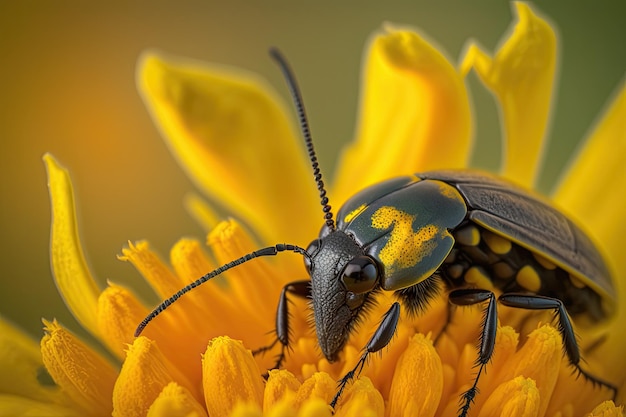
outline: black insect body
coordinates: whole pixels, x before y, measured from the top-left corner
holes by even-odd
[[[293,95],[321,199],[325,220],[321,235],[305,249],[295,245],[281,244],[258,250],[221,267],[182,289],[160,305],[139,325],[135,336],[154,318],[186,292],[229,269],[260,256],[271,256],[286,250],[303,255],[310,280],[296,281],[285,286],[280,296],[276,318],[276,341],[254,353],[264,352],[279,344],[282,348],[275,367],[281,365],[289,346],[288,295],[311,298],[318,342],[325,357],[331,362],[337,360],[351,333],[378,291],[393,291],[397,299],[390,307],[365,347],[357,365],[339,381],[337,393],[330,404],[334,407],[344,388],[364,368],[368,355],[387,346],[395,332],[402,305],[411,315],[423,312],[429,301],[444,288],[452,306],[486,305],[480,337],[476,376],[473,385],[462,397],[460,416],[466,416],[475,396],[480,375],[491,359],[495,344],[497,324],[497,302],[510,307],[532,310],[549,310],[554,311],[563,340],[565,353],[572,367],[588,381],[616,392],[613,385],[580,368],[581,357],[570,317],[584,316],[592,323],[604,320],[613,314],[615,293],[610,275],[600,254],[586,235],[566,217],[542,199],[494,176],[473,171],[437,171],[396,178],[376,184],[357,193],[340,208],[335,224],[317,162],[300,93],[286,61],[278,51],[272,50],[271,55],[280,65]]]

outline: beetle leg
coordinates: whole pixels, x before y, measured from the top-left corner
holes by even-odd
[[[613,391],[613,400],[617,394],[617,389],[614,385],[599,378],[583,370],[580,366],[581,359],[578,345],[571,321],[567,312],[563,304],[559,299],[531,294],[510,293],[500,295],[499,300],[503,305],[512,307],[533,310],[553,310],[558,319],[558,329],[562,337],[565,352],[570,363],[576,370],[582,376],[593,384],[602,386]]]
[[[302,298],[306,298],[310,297],[310,280],[303,280],[301,281],[295,281],[287,284],[282,289],[277,307],[275,323],[275,333],[276,337],[272,343],[262,347],[253,351],[253,355],[262,354],[271,349],[280,341],[281,347],[280,353],[277,357],[275,365],[272,369],[279,368],[285,358],[285,352],[290,346],[289,310],[288,307],[289,301],[287,297],[288,293]]]
[[[370,353],[376,352],[388,345],[396,330],[400,314],[400,304],[396,301],[385,314],[380,324],[366,345],[360,358],[355,367],[339,380],[337,392],[329,405],[334,408],[345,387],[355,376],[358,377],[361,372]]]
[[[449,295],[449,299],[452,304],[460,306],[473,305],[487,301],[489,302],[484,315],[480,337],[479,350],[479,355],[476,361],[476,365],[478,369],[474,382],[471,388],[464,393],[461,398],[462,404],[460,410],[460,417],[465,417],[478,391],[477,384],[484,367],[491,360],[495,345],[497,325],[497,320],[496,299],[494,293],[488,290],[480,289],[460,289],[452,291]]]

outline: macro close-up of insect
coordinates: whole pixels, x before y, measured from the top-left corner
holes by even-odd
[[[380,351],[392,342],[402,312],[416,317],[427,310],[433,298],[444,295],[449,300],[448,323],[453,320],[456,307],[478,305],[484,308],[484,317],[478,330],[476,369],[470,387],[460,399],[459,415],[466,417],[477,395],[480,377],[492,359],[498,325],[497,304],[518,309],[551,311],[563,341],[563,353],[573,372],[607,393],[607,399],[616,397],[617,389],[613,383],[600,378],[585,366],[574,328],[579,323],[594,325],[610,319],[615,311],[615,292],[613,280],[604,259],[590,238],[547,200],[490,173],[470,170],[444,170],[414,173],[380,182],[357,192],[333,214],[316,157],[300,91],[288,63],[277,49],[269,52],[284,74],[293,98],[320,199],[324,223],[319,236],[306,247],[284,243],[259,249],[209,272],[162,302],[138,326],[134,336],[139,336],[150,322],[184,294],[230,269],[256,258],[292,252],[302,255],[310,279],[294,281],[284,286],[277,306],[274,342],[253,352],[259,355],[275,348],[280,350],[275,367],[280,368],[293,345],[290,335],[289,296],[310,300],[319,348],[329,362],[337,361],[351,334],[370,330],[357,327],[380,292],[393,292],[396,299],[390,306],[364,347],[360,358],[338,382],[336,394],[329,405],[334,407],[348,384],[359,375],[367,363],[369,355]]]

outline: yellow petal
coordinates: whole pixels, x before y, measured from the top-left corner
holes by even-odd
[[[80,417],[84,416],[85,411],[75,408],[68,407],[44,401],[39,401],[28,398],[6,394],[0,394],[0,416],[4,417],[27,416],[65,417]]]
[[[148,314],[148,310],[142,306],[133,293],[121,286],[109,283],[109,287],[104,290],[100,295],[98,303],[98,328],[104,342],[109,349],[121,359],[125,357],[125,353],[126,345],[132,342],[135,330],[139,322]]]
[[[328,408],[328,405],[336,393],[336,381],[331,378],[326,372],[317,372],[303,382],[296,395],[295,403],[297,408],[311,399],[318,398],[323,400]]]
[[[585,417],[624,417],[624,411],[623,406],[617,406],[611,401],[605,401],[597,406],[591,413]]]
[[[282,401],[287,397],[294,397],[298,390],[301,384],[295,376],[290,372],[281,368],[280,370],[270,370],[267,382],[264,391],[263,408],[266,413],[274,407],[278,403]]]
[[[574,161],[566,172],[553,196],[556,203],[588,230],[612,261],[624,259],[620,248],[623,237],[626,233],[626,222],[621,221],[626,204],[626,192],[622,192],[626,181],[626,168],[624,164],[626,157],[626,86],[622,86]],[[624,270],[617,268],[618,273]]]
[[[203,228],[207,232],[213,229],[219,221],[219,215],[214,211],[212,207],[199,196],[194,193],[192,193],[184,197],[184,204],[187,210],[192,216]]]
[[[517,1],[514,6],[519,18],[493,59],[475,44],[470,45],[461,65],[461,71],[466,72],[473,68],[485,85],[489,88],[499,101],[503,119],[506,138],[505,151],[502,172],[504,176],[531,189],[536,178],[543,149],[544,137],[548,126],[557,57],[556,47],[557,43],[556,35],[548,22],[537,16],[527,4]]]
[[[332,417],[332,412],[331,407],[322,399],[313,397],[305,401],[299,411],[297,417]]]
[[[361,105],[358,130],[355,141],[345,151],[339,163],[331,200],[336,205],[364,187],[390,177],[434,169],[464,167],[469,157],[471,142],[471,123],[469,99],[461,76],[445,57],[434,47],[413,31],[397,29],[387,26],[382,34],[376,35],[371,42],[366,60],[362,84],[364,90]]]
[[[626,235],[626,223],[623,219],[626,208],[626,169],[625,165],[626,157],[626,86],[622,85],[563,178],[554,195],[555,202],[590,234],[605,257],[613,274],[614,292],[611,296],[618,300],[626,300],[626,258],[623,253],[623,240]],[[606,340],[593,353],[600,363],[606,364],[602,377],[619,385],[619,381],[626,386],[626,378],[623,371],[626,367],[626,339],[623,335],[622,327],[626,319],[626,305],[622,301],[615,303],[617,310],[606,333]]]
[[[116,369],[100,355],[62,327],[56,321],[50,322],[44,320],[46,334],[41,341],[41,353],[43,362],[52,378],[87,415],[110,415],[112,410],[111,400],[113,388],[117,375]]]
[[[485,403],[478,415],[480,417],[498,417],[502,416],[533,417],[540,416],[540,397],[540,393],[534,381],[530,378],[526,378],[519,376],[512,380],[501,385],[489,395],[489,399]]]
[[[138,337],[128,349],[127,356],[120,372],[113,391],[113,416],[122,416],[126,417],[139,416],[145,416],[152,404],[158,397],[165,387],[171,382],[175,382],[186,389],[197,401],[201,401],[202,395],[198,390],[196,384],[192,384],[185,375],[162,354],[155,342],[143,337]]]
[[[194,317],[204,317],[198,325],[197,331],[201,333],[217,334],[223,334],[230,328],[221,315],[214,313],[222,311],[230,311],[239,308],[239,302],[228,290],[228,284],[224,285],[224,277],[218,277],[215,282],[197,287],[186,295],[194,307],[194,311],[189,313]],[[183,284],[191,283],[215,268],[214,262],[210,262],[199,242],[192,239],[180,239],[172,248],[170,252],[171,263],[177,275],[181,279]]]
[[[503,380],[511,379],[520,375],[533,379],[539,392],[540,396],[539,411],[540,415],[544,415],[555,387],[559,375],[559,371],[563,355],[563,347],[559,331],[549,325],[545,325],[536,329],[528,336],[528,340],[514,356],[511,360],[510,365],[504,373]]]
[[[203,407],[191,394],[188,390],[172,381],[164,388],[156,399],[149,408],[147,416],[150,417],[206,417],[207,415]]]
[[[382,417],[384,414],[384,403],[382,395],[373,385],[369,378],[364,377],[357,380],[347,389],[340,399],[338,409],[335,414],[336,417]]]
[[[277,302],[282,286],[292,277],[287,273],[280,273],[280,269],[273,268],[268,265],[269,258],[261,258],[252,260],[229,270],[226,275],[228,279],[228,284],[237,299],[246,301],[241,303],[239,309],[248,312],[248,329],[253,328],[252,323],[257,322],[261,328],[266,323],[273,323],[276,303],[267,301],[273,299]],[[235,220],[221,222],[208,236],[208,243],[218,263],[224,264],[234,260],[256,249],[252,239]],[[299,255],[284,254],[274,265],[281,266],[289,261],[296,261],[301,267],[302,263]],[[264,332],[271,329],[263,329]]]
[[[145,54],[139,62],[138,83],[145,102],[173,152],[189,175],[203,191],[246,222],[265,239],[271,242],[288,241],[298,244],[305,244],[317,230],[322,218],[319,202],[313,190],[314,184],[308,162],[304,157],[303,148],[274,93],[266,83],[250,74],[235,70],[165,58],[155,54]],[[306,226],[294,228],[295,222]]]
[[[397,363],[391,389],[389,400],[389,411],[387,415],[393,416],[408,415],[434,416],[440,401],[443,388],[443,373],[441,361],[435,350],[431,341],[421,334],[416,334],[411,339],[405,352]]]
[[[232,411],[229,415],[231,417],[263,417],[263,414],[259,405],[251,403],[237,403]]]
[[[206,407],[211,417],[228,416],[235,405],[240,402],[262,405],[263,397],[263,380],[259,369],[250,351],[246,349],[240,341],[236,341],[227,337],[217,337],[210,342],[202,359],[203,383]]]
[[[0,393],[23,397],[37,401],[48,402],[52,401],[59,402],[63,397],[58,387],[51,383],[46,385],[38,381],[38,373],[45,372],[41,357],[41,353],[38,343],[28,335],[0,316],[0,370]]]
[[[148,242],[143,241],[134,243],[128,242],[129,247],[122,250],[123,255],[118,257],[119,260],[131,262],[135,268],[139,271],[161,298],[169,297],[176,292],[183,286],[183,282],[167,267],[157,254],[150,250]]]
[[[100,291],[87,264],[79,237],[72,186],[69,174],[49,153],[43,157],[48,173],[48,183],[52,209],[51,244],[50,255],[53,274],[57,287],[68,308],[84,328],[97,336],[97,302]]]

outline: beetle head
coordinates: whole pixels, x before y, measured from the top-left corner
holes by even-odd
[[[307,249],[309,256],[304,259],[311,278],[312,300],[316,331],[319,344],[324,355],[331,362],[335,361],[339,352],[343,349],[351,332],[358,321],[360,313],[371,301],[370,293],[379,287],[380,283],[379,271],[381,270],[373,259],[365,254],[362,248],[349,235],[339,230],[332,230],[322,234],[320,238],[312,242]]]

